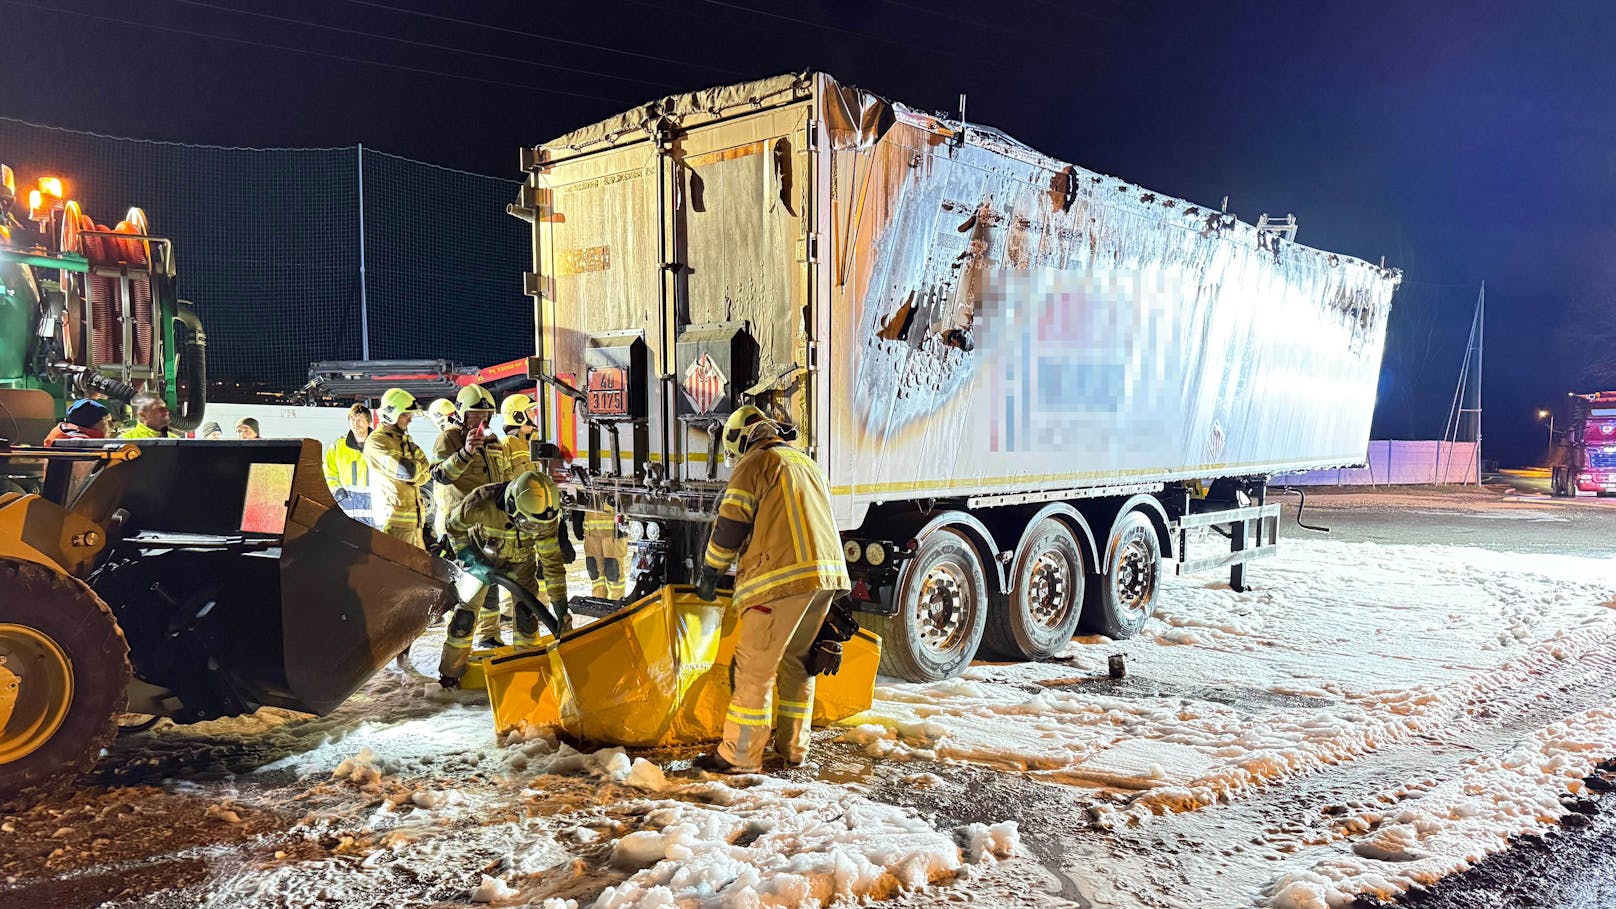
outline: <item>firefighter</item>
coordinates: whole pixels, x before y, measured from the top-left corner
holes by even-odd
[[[502,447],[490,435],[486,424],[495,411],[494,399],[485,388],[468,384],[457,393],[455,415],[446,418],[446,424],[435,442],[431,464],[431,476],[436,485],[436,500],[439,512],[445,522],[448,514],[456,504],[473,490],[488,483],[506,479]]]
[[[447,398],[436,398],[427,406],[426,411],[431,421],[440,433],[449,427],[450,421],[457,413],[454,401]]]
[[[624,563],[626,559],[627,540],[620,534],[615,507],[608,503],[598,510],[585,511],[583,521],[583,539],[586,570],[591,581],[593,597],[621,600],[625,593]]]
[[[472,491],[486,484],[511,479],[506,471],[502,444],[489,433],[487,424],[496,411],[492,395],[480,385],[467,385],[460,389],[455,400],[456,414],[446,418],[446,425],[435,442],[431,462],[431,474],[434,485],[433,497],[435,506],[434,529],[440,541],[448,535],[446,520],[457,504]],[[480,616],[476,631],[480,648],[493,649],[504,645],[500,635],[499,610],[493,609]]]
[[[510,578],[530,593],[536,594],[540,570],[552,612],[565,628],[568,615],[566,570],[559,543],[561,498],[555,482],[546,475],[529,471],[507,482],[489,483],[477,488],[457,503],[446,521],[446,530],[457,559],[467,572],[486,581],[490,572],[496,571]],[[444,688],[457,688],[468,661],[474,630],[482,618],[498,612],[489,606],[489,590],[487,586],[458,606],[451,617],[440,663],[440,681]],[[515,644],[519,649],[535,645],[541,633],[540,618],[529,606],[519,601],[515,610]]]
[[[782,441],[779,427],[753,405],[738,408],[724,424],[723,446],[726,456],[736,462],[722,499],[698,578],[697,593],[702,600],[715,601],[718,580],[739,560],[732,603],[740,615],[733,665],[733,689],[722,741],[716,750],[697,759],[696,767],[717,772],[753,772],[759,769],[774,720],[776,752],[791,766],[807,761],[815,678],[806,663],[833,599],[850,588],[840,539],[832,519],[828,494],[819,467],[809,457]],[[778,701],[770,707],[778,679]]]
[[[503,455],[509,472],[514,476],[527,471],[531,464],[530,443],[538,436],[530,412],[534,405],[532,398],[525,394],[517,393],[506,397],[500,404],[503,439]]]
[[[101,439],[107,436],[102,426],[109,413],[105,406],[93,399],[80,399],[67,409],[64,420],[51,430],[44,439],[44,443],[47,447],[60,439]]]
[[[333,497],[347,515],[372,525],[370,482],[368,466],[364,456],[364,446],[371,432],[371,418],[369,409],[362,403],[355,403],[348,412],[349,431],[328,446],[324,456],[324,476]]]
[[[170,411],[162,396],[149,392],[139,392],[131,399],[130,406],[137,421],[136,425],[121,434],[123,439],[168,438],[180,437],[182,434],[170,428]]]
[[[430,478],[429,463],[423,451],[408,435],[408,425],[419,407],[413,395],[401,388],[391,388],[383,394],[378,411],[379,425],[368,435],[363,448],[364,461],[369,474],[373,523],[379,529],[423,549],[421,488]]]

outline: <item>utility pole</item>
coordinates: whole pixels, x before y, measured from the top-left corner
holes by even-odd
[[[361,142],[357,146],[358,224],[358,236],[359,240],[358,257],[359,292],[361,327],[361,359],[370,360],[370,339],[368,319],[368,304],[366,282],[366,267],[365,248],[366,236],[364,210],[364,183],[363,146]]]
[[[1482,406],[1481,388],[1485,313],[1485,284],[1483,280],[1479,292],[1469,337],[1444,437],[1449,449],[1446,463],[1440,467],[1439,482],[1447,479],[1454,446],[1459,439],[1466,416],[1471,414],[1474,421],[1474,455],[1475,485],[1481,486]]]

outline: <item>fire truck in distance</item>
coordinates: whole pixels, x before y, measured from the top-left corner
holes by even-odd
[[[1602,496],[1616,494],[1616,390],[1593,393],[1571,395],[1571,421],[1556,446],[1552,467],[1552,489],[1555,496],[1597,495]]]

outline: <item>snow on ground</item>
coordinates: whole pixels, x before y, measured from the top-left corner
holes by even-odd
[[[1096,784],[1139,791],[1123,809],[1102,809],[1102,823],[1135,823],[1162,812],[1196,808],[1332,764],[1449,723],[1490,692],[1612,645],[1616,624],[1616,561],[1503,554],[1481,550],[1300,541],[1288,544],[1289,555],[1262,564],[1260,589],[1237,595],[1221,582],[1173,583],[1139,638],[1126,642],[1074,645],[1065,664],[977,665],[962,678],[929,685],[890,684],[879,689],[879,702],[843,738],[863,745],[872,756],[976,763],[997,769],[1026,770],[1045,780]],[[1105,656],[1123,652],[1131,673],[1159,697],[1118,696],[1102,683]],[[1270,703],[1252,724],[1251,701]]]
[[[1460,774],[1388,812],[1361,812],[1346,820],[1344,828],[1368,834],[1350,844],[1340,843],[1308,869],[1287,874],[1277,881],[1266,904],[1273,909],[1316,909],[1348,905],[1359,893],[1392,898],[1415,884],[1429,884],[1507,846],[1511,838],[1536,831],[1567,813],[1558,796],[1563,792],[1577,793],[1616,739],[1616,708],[1590,710],[1535,732],[1503,755],[1479,758],[1467,764]]]
[[[1559,799],[1601,758],[1616,755],[1616,709],[1608,701],[1616,671],[1616,560],[1299,539],[1252,571],[1256,589],[1238,595],[1218,580],[1172,580],[1144,632],[1133,641],[1079,640],[1056,662],[1019,665],[977,664],[962,678],[925,686],[882,680],[873,709],[828,735],[827,761],[865,755],[877,771],[711,779],[685,769],[682,754],[576,750],[533,728],[496,742],[483,696],[385,672],[332,717],[312,719],[281,711],[190,727],[161,726],[110,757],[117,779],[160,782],[165,799],[196,799],[198,816],[224,833],[198,837],[189,854],[209,856],[205,880],[176,889],[174,905],[257,907],[492,904],[561,907],[825,905],[836,901],[966,899],[1001,880],[999,893],[1032,894],[1049,872],[1094,906],[1345,906],[1356,893],[1390,894],[1451,872],[1562,814]],[[46,864],[58,878],[117,871],[91,850],[74,859],[71,833]],[[110,788],[90,806],[100,817],[138,817],[144,790]],[[417,665],[434,665],[441,627],[415,647]],[[18,820],[47,839],[64,824],[48,814]],[[1105,679],[1108,655],[1125,654],[1128,678]],[[1602,693],[1605,707],[1578,702],[1584,689]],[[1017,786],[981,787],[983,778],[1021,781]]]
[[[205,905],[295,907],[339,903],[370,905],[424,874],[439,881],[428,892],[437,899],[507,904],[629,906],[816,906],[842,899],[882,898],[960,875],[967,867],[1010,855],[1018,841],[1014,824],[940,831],[905,809],[870,800],[852,789],[815,782],[791,783],[764,776],[721,779],[668,777],[661,767],[616,748],[580,753],[541,730],[526,730],[496,744],[485,707],[453,702],[429,717],[368,722],[262,767],[261,772],[298,774],[297,800],[311,806],[291,832],[328,848],[317,858],[240,871],[213,881]]]

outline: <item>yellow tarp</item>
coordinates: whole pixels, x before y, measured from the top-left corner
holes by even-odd
[[[735,618],[729,615],[727,596],[712,604],[698,599],[690,587],[668,587],[624,610],[528,651],[489,658],[483,667],[497,729],[502,734],[523,723],[558,727],[578,739],[596,743],[636,746],[661,746],[718,740],[730,695],[730,662],[733,655]],[[837,675],[818,678],[814,716],[816,726],[841,720],[870,708],[880,653],[879,637],[862,631],[844,646],[843,667]]]

